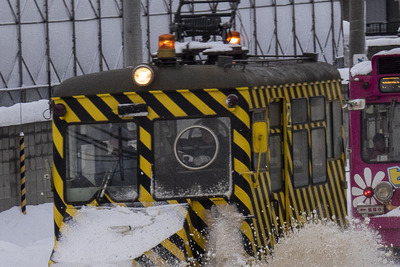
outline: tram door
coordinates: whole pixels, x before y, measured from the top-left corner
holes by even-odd
[[[275,213],[273,218],[281,218],[275,222],[277,234],[279,237],[283,228],[281,224],[286,217],[285,206],[286,197],[285,190],[285,157],[286,159],[284,147],[285,138],[284,133],[286,132],[284,128],[285,118],[284,102],[280,98],[270,103],[268,110],[269,132],[269,175],[271,183],[270,191],[271,190],[270,196],[271,206],[273,210],[272,212]]]
[[[282,99],[273,99],[269,104],[267,110],[257,110],[252,114],[253,123],[259,121],[266,121],[268,125],[267,130],[268,141],[267,150],[261,154],[255,153],[253,156],[253,160],[254,164],[253,169],[259,171],[263,180],[260,184],[260,187],[263,187],[270,203],[269,208],[270,219],[274,229],[273,232],[277,238],[281,233],[283,227],[282,223],[286,219],[285,206],[285,182],[284,173],[285,165],[284,144],[285,138],[283,133],[285,132],[284,121],[285,110],[284,109],[284,103]]]
[[[307,124],[307,102],[305,98],[292,100],[290,103],[282,99],[274,99],[269,105],[268,111],[269,131],[268,150],[269,148],[269,176],[271,184],[269,196],[272,208],[273,219],[280,218],[275,223],[278,236],[287,228],[294,214],[293,214],[291,205],[293,200],[291,195],[295,188],[303,188],[309,186],[308,150],[308,132],[306,127],[298,127],[298,124]],[[295,128],[292,124],[293,121],[297,124]]]
[[[269,107],[268,113],[269,125],[269,163],[269,170],[271,182],[271,192],[278,192],[284,189],[283,182],[283,170],[284,166],[283,161],[283,140],[282,109],[282,101],[272,102]]]

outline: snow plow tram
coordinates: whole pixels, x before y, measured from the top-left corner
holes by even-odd
[[[310,217],[331,220],[342,226],[346,224],[346,197],[343,141],[342,104],[339,73],[332,65],[317,61],[314,54],[289,57],[252,56],[240,43],[240,34],[232,30],[234,12],[195,15],[183,12],[188,1],[181,1],[170,33],[159,37],[159,50],[154,56],[152,62],[131,67],[79,76],[67,80],[54,89],[52,97],[54,154],[53,178],[54,182],[54,216],[56,240],[49,264],[53,266],[76,266],[80,264],[110,263],[119,266],[201,266],[209,260],[212,248],[212,228],[227,206],[232,208],[241,216],[237,228],[245,257],[248,261],[264,259],[284,231],[303,223]],[[212,4],[227,5],[234,11],[239,1],[189,1],[195,5]]]

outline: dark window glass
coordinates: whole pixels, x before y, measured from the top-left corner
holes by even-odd
[[[339,100],[336,100],[332,102],[332,127],[333,149],[333,154],[334,158],[339,158],[342,156],[343,148],[342,127],[342,107]]]
[[[326,121],[327,135],[327,157],[329,158],[333,158],[333,145],[332,130],[333,132],[332,125],[332,102],[328,102],[330,103],[327,106],[327,117]]]
[[[282,123],[281,120],[281,115],[282,111],[281,102],[273,102],[275,103],[271,103],[269,107],[269,117],[270,127],[280,127]]]
[[[271,190],[273,191],[277,191],[282,189],[283,182],[282,175],[282,159],[283,161],[282,153],[282,149],[281,136],[279,135],[271,135],[269,144],[270,150],[270,168],[271,186]]]
[[[312,97],[310,100],[311,117],[311,121],[320,121],[325,119],[325,101],[324,97]]]
[[[385,74],[396,74],[400,73],[400,57],[395,57],[392,56],[388,57],[382,57],[377,60],[377,73],[378,75]]]
[[[70,202],[86,202],[95,198],[99,201],[103,200],[106,194],[116,201],[131,201],[138,197],[137,188],[137,127],[135,123],[131,122],[125,123],[111,123],[80,125],[72,125],[67,128],[66,147],[66,158],[67,162],[66,177],[66,199]]]
[[[226,117],[219,118],[188,119],[174,120],[159,120],[154,122],[154,150],[155,156],[154,173],[154,177],[152,181],[152,191],[155,198],[181,198],[192,197],[229,196],[230,192],[231,176],[231,134],[230,119]]]
[[[266,121],[266,110],[264,109],[260,109],[262,110],[256,110],[252,112],[252,121],[253,123],[259,121]]]
[[[362,126],[361,137],[362,137],[361,144],[361,149],[363,160],[371,162],[387,162],[400,161],[400,105],[393,101],[391,104],[378,104],[368,105],[362,112],[361,122]]]
[[[313,183],[321,183],[326,181],[327,177],[326,164],[327,160],[326,155],[326,145],[325,128],[319,128],[311,130],[312,154],[312,177]]]
[[[295,187],[299,187],[304,186],[309,184],[309,167],[308,160],[309,162],[308,151],[308,135],[307,131],[297,131],[293,133],[293,181]]]
[[[303,123],[307,122],[307,101],[304,97],[303,99],[296,99],[292,100],[292,120],[293,124]]]

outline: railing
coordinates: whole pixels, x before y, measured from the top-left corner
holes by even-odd
[[[400,21],[395,22],[369,23],[366,24],[366,34],[367,36],[380,35],[396,35],[399,33]]]

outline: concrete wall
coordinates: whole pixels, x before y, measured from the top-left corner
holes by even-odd
[[[47,172],[45,162],[46,158],[52,167],[52,144],[51,121],[48,122],[41,122],[3,127],[0,127],[0,211],[6,210],[14,206],[20,206],[21,202],[20,150],[19,133],[23,132],[25,136],[25,169],[26,205],[35,205],[48,202],[52,202],[52,194],[49,180],[45,181],[44,176]],[[29,213],[29,207],[27,207],[27,213]]]

